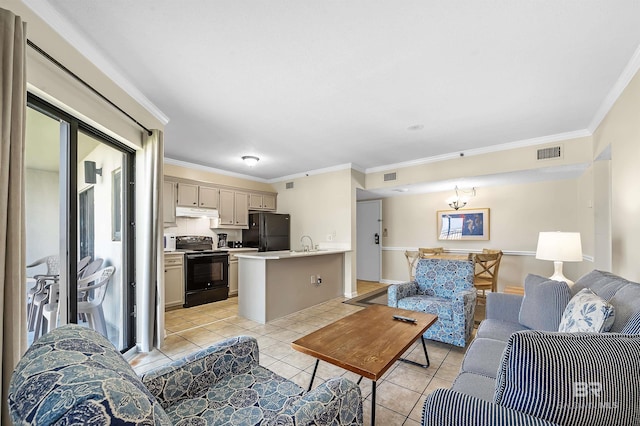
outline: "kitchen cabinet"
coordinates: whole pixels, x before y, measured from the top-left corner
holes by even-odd
[[[168,308],[182,307],[184,303],[185,288],[184,287],[184,278],[183,259],[184,257],[182,253],[165,253],[164,257],[165,265],[164,271],[165,285],[165,309]]]
[[[276,210],[276,198],[274,194],[249,193],[249,210],[274,211]]]
[[[199,206],[203,208],[210,208],[217,209],[219,204],[219,189],[212,187],[199,186]]]
[[[239,228],[248,226],[248,202],[249,194],[245,192],[230,190],[232,189],[220,189],[219,206],[219,227],[237,227]]]
[[[177,205],[184,207],[218,208],[219,192],[218,188],[187,183],[177,183]]]
[[[163,181],[163,223],[165,227],[177,226],[176,219],[176,183],[169,181]]]

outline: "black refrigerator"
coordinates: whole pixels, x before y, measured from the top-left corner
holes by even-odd
[[[244,229],[242,233],[244,247],[256,247],[261,252],[267,251],[290,250],[290,214],[280,214],[264,212],[249,213],[249,229]]]

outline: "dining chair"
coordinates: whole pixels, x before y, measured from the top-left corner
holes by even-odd
[[[474,254],[473,256],[475,270],[474,275],[474,285],[480,293],[478,299],[479,302],[486,302],[486,291],[496,292],[497,290],[498,273],[501,260],[503,254],[501,250],[483,249],[483,253]]]
[[[409,280],[412,281],[415,279],[415,268],[416,262],[419,257],[419,252],[417,251],[405,251],[404,254],[406,258],[408,263],[409,273]]]

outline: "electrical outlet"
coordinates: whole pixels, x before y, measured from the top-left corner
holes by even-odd
[[[322,283],[322,279],[320,275],[318,275],[317,278],[317,284],[321,284]]]
[[[332,234],[328,234],[326,238],[327,238],[327,241],[333,241],[333,236]]]
[[[316,277],[315,275],[311,275],[310,282],[311,284],[315,284],[316,282]]]

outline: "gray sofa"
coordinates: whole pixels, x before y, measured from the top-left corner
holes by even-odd
[[[46,334],[35,342],[20,361],[11,378],[8,403],[14,425],[164,425],[332,425],[362,425],[362,406],[360,388],[345,378],[332,379],[307,392],[292,382],[259,365],[257,341],[248,336],[229,338],[139,377],[109,341],[95,331],[76,325],[66,325]]]
[[[594,424],[611,425],[615,424],[636,425],[640,423],[640,285],[610,273],[594,270],[578,280],[571,289],[560,283],[530,274],[525,281],[525,296],[497,293],[488,294],[485,318],[479,326],[474,340],[467,350],[459,373],[451,389],[436,391],[425,400],[423,415],[423,425],[459,424],[489,425],[508,424],[555,424],[568,425]],[[588,288],[615,307],[615,317],[609,333],[561,333],[557,332],[565,308],[572,297],[584,288]]]

